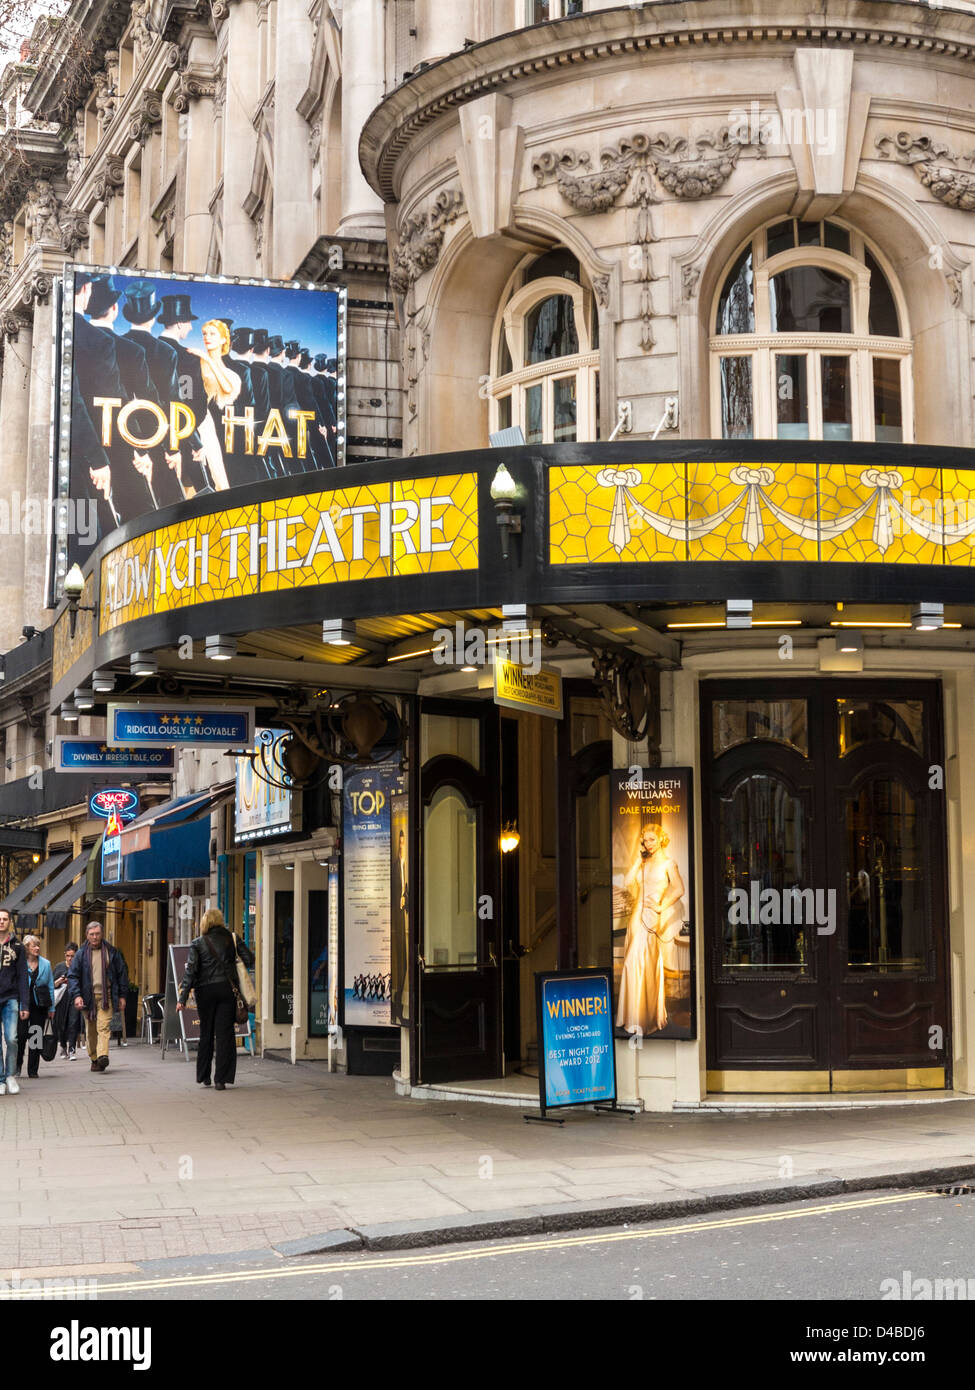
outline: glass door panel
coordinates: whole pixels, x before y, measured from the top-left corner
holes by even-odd
[[[424,853],[423,956],[427,968],[441,966],[476,966],[478,962],[477,873],[478,814],[455,787],[445,785],[435,791],[429,805],[424,808]]]
[[[806,893],[810,889],[806,823],[802,803],[778,777],[756,773],[742,780],[729,797],[721,798],[719,836],[724,865],[725,902],[717,907],[724,920],[722,965],[727,970],[806,972],[807,962]]]
[[[848,967],[856,971],[891,972],[920,971],[926,964],[930,947],[931,923],[927,909],[926,856],[915,800],[900,780],[874,779],[865,784],[846,804],[848,928]]]

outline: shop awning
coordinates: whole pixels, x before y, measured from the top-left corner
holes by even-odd
[[[20,906],[19,910],[20,916],[36,915],[45,910],[71,886],[80,878],[80,894],[85,888],[85,872],[91,853],[89,846],[66,866],[60,869],[48,883]]]
[[[0,902],[0,909],[12,910],[19,907],[22,902],[39,888],[55,871],[63,866],[69,855],[68,849],[56,852],[34,868],[31,872],[19,885]]]
[[[155,806],[122,828],[120,852],[125,856],[151,849],[153,831],[171,829],[176,826],[208,816],[215,807],[222,804],[235,794],[235,781],[227,781],[205,791],[182,796]],[[169,876],[178,877],[183,876],[178,873]]]

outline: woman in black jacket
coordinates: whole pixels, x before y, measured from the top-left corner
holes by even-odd
[[[200,1022],[196,1077],[198,1084],[210,1085],[214,1046],[216,1051],[214,1086],[219,1091],[234,1083],[236,1070],[235,993],[230,981],[236,985],[235,951],[249,969],[254,965],[254,956],[247,946],[229,931],[219,909],[209,909],[201,920],[201,935],[191,943],[180,990],[178,1010],[185,1009],[190,990],[194,991]]]

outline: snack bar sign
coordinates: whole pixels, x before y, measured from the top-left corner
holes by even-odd
[[[182,706],[154,707],[136,705],[108,704],[107,731],[106,743],[113,746],[152,747],[162,744],[169,745],[227,747],[239,745],[250,747],[254,738],[254,707],[221,707],[191,708]]]

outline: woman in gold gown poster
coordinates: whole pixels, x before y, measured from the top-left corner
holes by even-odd
[[[693,1037],[692,936],[690,848],[690,769],[632,769],[614,774],[613,799],[613,876],[615,1017],[617,1036],[637,1037],[686,1038]]]

